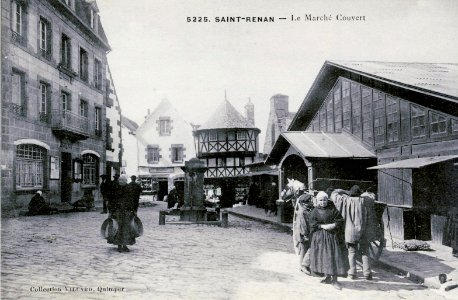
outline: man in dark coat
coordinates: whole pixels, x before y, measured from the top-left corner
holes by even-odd
[[[140,184],[136,182],[137,177],[134,175],[131,176],[131,182],[127,185],[130,187],[130,191],[131,191],[134,203],[134,211],[137,212],[138,210],[139,205],[139,201],[142,190],[142,188]]]
[[[174,207],[177,202],[178,204],[179,199],[177,190],[175,186],[173,186],[169,193],[167,197],[167,205],[168,209],[172,208]]]
[[[111,182],[108,180],[107,175],[101,175],[102,182],[100,185],[100,193],[102,194],[103,202],[103,210],[101,213],[101,214],[105,214],[108,212],[107,207],[107,203],[109,199],[110,187]]]

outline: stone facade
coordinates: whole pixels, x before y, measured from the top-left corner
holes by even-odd
[[[2,211],[14,212],[27,206],[33,194],[38,190],[42,190],[45,198],[49,203],[73,202],[81,198],[85,189],[94,190],[98,188],[99,176],[105,168],[106,157],[105,144],[106,95],[105,68],[107,64],[106,54],[110,49],[98,16],[98,9],[95,1],[72,0],[65,1],[9,0],[1,0],[2,18],[1,28],[2,32],[2,134],[1,147],[2,191],[1,190]]]

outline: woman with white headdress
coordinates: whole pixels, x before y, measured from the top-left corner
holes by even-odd
[[[310,269],[315,273],[325,274],[326,278],[320,283],[332,284],[335,288],[340,290],[341,288],[337,281],[337,276],[347,276],[347,268],[344,259],[341,242],[338,236],[339,230],[343,225],[343,218],[335,206],[329,203],[328,196],[324,191],[320,191],[316,197],[317,205],[312,211],[310,215],[311,238],[310,253]]]
[[[114,197],[109,203],[109,210],[116,221],[118,225],[118,229],[115,235],[107,239],[107,242],[118,246],[118,252],[130,252],[126,245],[131,245],[135,244],[135,237],[137,236],[132,226],[132,222],[135,216],[135,211],[134,196],[127,183],[127,176],[123,174],[118,178],[118,183],[114,188]]]

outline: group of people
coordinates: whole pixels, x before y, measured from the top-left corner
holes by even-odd
[[[249,187],[247,198],[247,205],[253,205],[260,208],[264,208],[266,214],[272,214],[277,215],[277,207],[276,200],[278,200],[278,190],[277,186],[275,182],[271,182],[270,185],[266,185],[261,189],[257,182],[253,182]]]
[[[327,284],[331,284],[337,289],[341,289],[337,278],[350,276],[351,280],[357,279],[356,264],[356,257],[358,252],[362,255],[363,273],[366,280],[372,280],[372,274],[368,255],[370,242],[374,239],[376,234],[374,205],[375,195],[371,193],[361,193],[359,186],[353,186],[349,191],[338,189],[326,192],[320,190],[315,196],[305,193],[298,197],[294,233],[300,259],[301,270],[308,275],[321,275],[326,277],[320,282]]]
[[[127,245],[131,245],[135,244],[135,238],[139,236],[137,228],[134,226],[138,226],[140,221],[137,216],[140,196],[142,189],[140,184],[136,182],[136,175],[131,176],[131,183],[127,183],[128,180],[126,175],[121,175],[115,174],[113,182],[105,175],[101,175],[102,181],[100,188],[103,199],[103,211],[100,213],[109,213],[111,218],[115,220],[118,226],[116,233],[112,236],[107,236],[107,242],[118,246],[118,252],[129,252]]]

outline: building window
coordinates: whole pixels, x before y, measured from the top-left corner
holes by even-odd
[[[383,93],[378,92],[374,90],[373,93],[374,120],[374,139],[376,144],[384,144],[385,140],[385,98]]]
[[[361,98],[360,85],[356,83],[351,83],[351,95],[352,117],[352,127],[353,133],[357,136],[361,136],[362,131],[361,112]]]
[[[154,146],[148,146],[147,151],[147,161],[149,164],[158,163],[160,158],[159,152],[159,148],[157,146],[153,147]]]
[[[14,114],[21,116],[25,116],[26,111],[25,82],[25,77],[24,73],[13,70],[12,75],[12,98],[11,109]]]
[[[94,64],[94,84],[97,89],[102,89],[102,63],[97,59],[95,59]]]
[[[97,169],[98,159],[95,155],[91,154],[87,154],[83,155],[83,185],[94,185],[96,184],[97,174]]]
[[[235,141],[236,137],[235,139],[236,136],[235,131],[230,131],[228,132],[227,133],[227,140],[230,141]],[[216,135],[216,132],[215,133]]]
[[[69,94],[66,92],[61,92],[62,112],[63,110],[63,112],[67,111],[71,111],[71,99],[70,94]]]
[[[183,162],[183,146],[181,145],[177,146],[172,146],[171,150],[171,154],[172,162],[174,163],[178,163]]]
[[[15,167],[16,177],[16,188],[42,188],[44,180],[44,161],[46,153],[45,149],[39,146],[31,144],[22,144],[17,146],[16,153]]]
[[[74,0],[63,0],[64,2],[69,8],[74,9]]]
[[[342,108],[341,93],[341,89],[340,82],[339,82],[334,89],[334,128],[335,132],[341,132],[342,126]]]
[[[245,140],[247,139],[247,135],[246,131],[237,131],[237,140]]]
[[[88,53],[82,48],[80,48],[79,59],[79,69],[80,79],[86,82],[87,82],[88,78]]]
[[[88,118],[88,102],[85,100],[81,100],[80,103],[80,115],[86,118]]]
[[[372,114],[372,91],[371,89],[366,87],[362,87],[362,126],[363,140],[368,142],[372,144],[373,142],[373,137]]]
[[[346,80],[342,80],[342,113],[343,117],[342,118],[343,128],[350,132],[351,130],[351,111],[350,90],[350,82]]]
[[[423,108],[413,105],[411,105],[411,130],[412,138],[425,138],[426,136],[426,110]]]
[[[98,25],[98,16],[97,12],[93,9],[90,9],[90,27],[96,31],[97,33]]]
[[[49,22],[50,21],[48,21],[42,17],[40,17],[39,26],[39,47],[40,55],[45,58],[49,60],[51,59],[52,47],[52,35],[51,26]]]
[[[452,133],[458,133],[458,119],[452,119],[451,121]]]
[[[226,165],[225,158],[217,158],[217,167],[225,167]]]
[[[334,121],[333,116],[334,118],[333,105],[333,94],[334,93],[330,92],[326,100],[326,108],[327,124],[326,131],[329,132],[333,132],[334,130]]]
[[[22,45],[26,45],[26,11],[25,2],[18,0],[12,2],[12,36],[13,40],[21,44]]]
[[[443,134],[447,132],[447,119],[445,116],[432,112],[430,112],[430,118],[429,116],[430,122],[431,137],[432,136],[439,135]]]
[[[43,122],[49,122],[49,113],[50,93],[50,87],[47,83],[41,82],[40,83],[39,104],[39,120]]]
[[[326,106],[323,104],[320,110],[320,131],[325,132],[326,132]]]
[[[160,118],[159,121],[159,134],[162,136],[170,135],[171,131],[171,122],[169,118]]]
[[[102,135],[101,124],[101,108],[99,107],[95,107],[95,122],[94,126],[95,130],[95,134],[98,136],[100,136]]]
[[[217,141],[218,139],[217,133],[216,131],[212,131],[208,133],[209,141]]]
[[[61,65],[66,68],[69,69],[71,69],[71,42],[70,38],[65,35],[66,34],[62,34],[61,39]]]
[[[399,112],[399,104],[397,99],[389,96],[387,96],[386,99],[386,104],[387,126],[386,132],[387,136],[387,141],[390,142],[397,142],[399,139],[399,124],[400,126],[399,117],[400,119]]]

